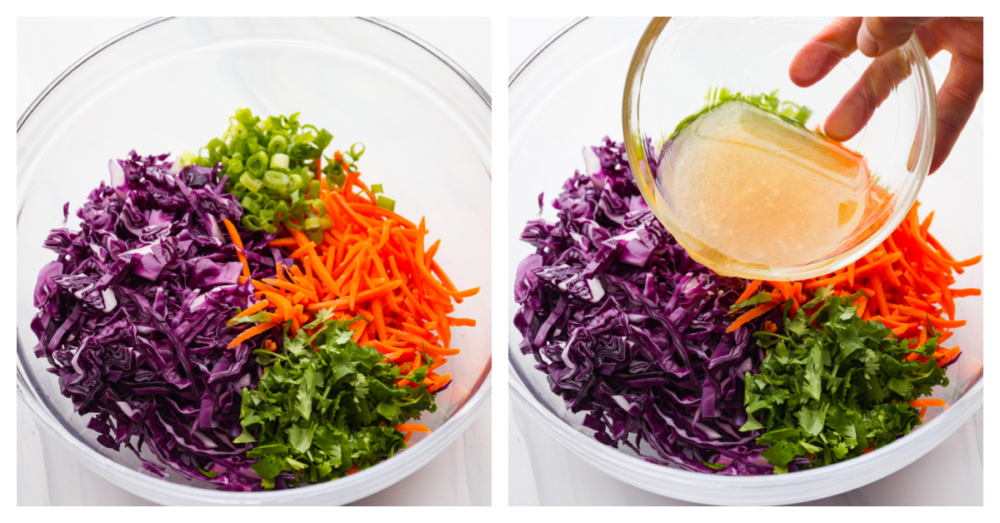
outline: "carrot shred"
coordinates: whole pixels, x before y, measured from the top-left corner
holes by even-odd
[[[451,317],[457,303],[478,293],[479,287],[462,290],[457,288],[436,259],[444,245],[438,239],[426,251],[423,245],[428,233],[424,218],[417,225],[397,214],[377,206],[375,196],[359,178],[360,172],[348,170],[343,187],[331,189],[327,184],[320,184],[318,199],[325,203],[332,226],[322,232],[321,238],[307,238],[303,231],[284,228],[269,246],[285,249],[286,257],[299,260],[287,268],[276,262],[274,277],[250,279],[259,302],[250,314],[266,311],[271,326],[290,323],[293,332],[312,321],[321,309],[331,309],[335,319],[362,317],[349,326],[354,342],[373,346],[383,354],[386,361],[406,369],[414,369],[424,365],[433,357],[425,383],[432,392],[451,382],[450,375],[440,376],[433,372],[461,351],[451,347],[453,328],[476,326],[476,319]],[[419,386],[402,378],[396,382],[400,386]],[[270,350],[273,342],[263,345]]]
[[[232,318],[231,317],[230,321],[240,318],[252,315],[266,308],[270,303],[266,300],[262,300],[249,307]]]
[[[268,245],[272,247],[293,247],[297,246],[297,242],[292,238],[280,238],[271,241]]]
[[[416,432],[429,433],[430,429],[426,426],[417,424],[401,424],[394,427],[397,430],[401,432]]]
[[[943,407],[948,404],[942,399],[923,398],[915,400],[909,402],[910,405],[915,408],[932,407]]]
[[[779,302],[771,302],[763,303],[756,306],[740,316],[726,329],[726,332],[732,332],[748,322],[768,312],[776,307]]]
[[[305,244],[299,247],[288,256],[291,258],[300,258],[311,251],[316,246],[311,240]]]
[[[760,287],[763,282],[762,280],[752,280],[749,284],[744,290],[742,294],[737,298],[736,302],[737,304],[750,298]]]
[[[236,246],[238,259],[242,266],[242,276],[247,279],[251,278],[249,266],[244,253],[244,246],[236,228],[230,220],[224,218],[223,222],[227,230],[234,245]]]
[[[267,323],[260,323],[244,331],[233,340],[227,347],[231,349],[243,342],[278,325],[277,323],[269,322]]]

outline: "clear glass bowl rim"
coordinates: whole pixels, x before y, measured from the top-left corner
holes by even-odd
[[[514,402],[560,444],[599,470],[636,487],[662,495],[693,502],[711,504],[748,505],[797,503],[834,495],[871,483],[906,466],[931,450],[953,433],[982,406],[984,397],[984,382],[982,374],[954,405],[918,429],[875,452],[825,467],[781,475],[743,476],[726,476],[696,473],[653,464],[605,445],[571,427],[554,412],[537,400],[522,378],[516,360],[520,351],[508,340],[508,379]],[[547,48],[585,21],[588,17],[580,17],[567,24],[530,54],[509,77],[508,88],[512,88],[519,77]],[[726,498],[718,497],[721,490],[726,492]]]
[[[83,443],[48,411],[32,386],[28,374],[22,367],[21,356],[28,353],[17,336],[17,395],[28,407],[35,419],[40,422],[59,443],[70,451],[89,468],[108,480],[124,479],[128,484],[119,486],[148,499],[170,499],[176,502],[200,504],[243,504],[247,502],[259,505],[305,503],[337,497],[334,492],[354,487],[360,495],[346,494],[347,502],[372,494],[391,485],[422,466],[454,441],[476,418],[492,392],[492,356],[483,373],[459,410],[440,427],[409,451],[400,453],[384,463],[335,481],[285,490],[253,493],[220,491],[167,482],[124,466],[102,455]],[[62,81],[104,50],[150,27],[177,19],[173,17],[159,17],[140,24],[106,41],[73,63],[45,88],[24,111],[17,121],[18,133],[34,111]],[[425,41],[403,29],[377,18],[356,17],[361,20],[397,34],[436,57],[462,79],[482,100],[488,111],[492,110],[491,95],[470,74],[446,55]],[[409,473],[398,475],[397,470],[406,470],[411,462],[417,464]],[[18,223],[24,200],[19,194],[18,209]]]

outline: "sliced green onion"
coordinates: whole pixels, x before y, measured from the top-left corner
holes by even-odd
[[[256,154],[259,152],[265,152],[259,144],[258,136],[252,134],[246,141],[247,146],[249,154]]]
[[[195,164],[210,167],[220,164],[228,177],[224,188],[240,202],[245,212],[241,222],[249,229],[276,232],[281,225],[293,230],[304,230],[317,242],[323,241],[322,231],[334,225],[325,203],[319,199],[321,184],[314,162],[323,160],[323,151],[332,144],[333,135],[326,130],[300,122],[298,113],[287,116],[256,117],[249,109],[240,109],[230,118],[225,132],[218,138],[214,138],[195,153],[183,153],[177,160],[184,166]],[[352,167],[365,152],[364,144],[356,143],[343,156],[343,162],[328,159],[323,172],[331,189],[344,187],[346,179],[345,172],[354,172],[356,168]],[[380,197],[379,204],[385,208],[394,208],[394,201]],[[374,188],[376,193],[384,192],[380,184]]]
[[[377,206],[381,208],[385,209],[389,211],[394,211],[395,201],[386,197],[379,195],[377,199]]]
[[[257,215],[261,209],[261,202],[264,197],[258,193],[249,193],[243,197],[241,201],[242,206],[251,214]]]
[[[281,153],[277,153],[272,155],[270,159],[270,168],[285,171],[287,171],[289,167],[289,156],[285,154]]]
[[[264,175],[262,180],[264,187],[271,189],[283,194],[287,192],[288,188],[289,178],[287,174],[276,171],[269,170]]]
[[[205,167],[214,167],[217,162],[211,159],[211,151],[206,148],[203,148],[198,151],[198,157],[194,161],[195,164]],[[209,155],[205,156],[201,151],[208,151]]]
[[[276,212],[274,208],[274,199],[267,201],[262,207],[260,211],[257,214],[261,220],[268,222],[275,220],[276,216]]]
[[[259,177],[263,175],[267,169],[269,159],[266,153],[262,151],[258,151],[249,158],[248,159],[245,166],[249,173],[257,177]]]
[[[325,149],[331,142],[334,136],[328,132],[324,129],[321,129],[318,133],[316,137],[313,142],[316,147],[321,150]]]
[[[248,108],[244,108],[236,111],[234,118],[239,122],[244,125],[250,125],[254,123],[256,119]]]
[[[208,143],[207,148],[209,152],[209,161],[214,165],[219,162],[220,159],[227,155],[227,148],[224,142],[218,138],[214,138]]]
[[[290,213],[298,216],[302,214],[302,207],[305,201],[301,194],[298,190],[294,190],[290,196],[291,202],[289,209]]]
[[[313,230],[306,230],[305,233],[306,237],[315,244],[319,244],[323,242],[323,237],[322,230],[318,229]]]
[[[289,149],[289,154],[292,159],[296,161],[301,161],[308,158],[314,158],[319,156],[319,150],[307,143],[296,143]]]
[[[279,134],[272,137],[269,142],[268,147],[268,154],[274,155],[277,153],[282,153],[286,151],[288,146],[288,142],[286,137]]]
[[[227,186],[233,186],[229,191],[233,196],[240,200],[246,195],[251,194],[245,185],[241,184],[238,180],[234,179],[227,179]]]
[[[244,167],[242,161],[235,158],[231,158],[227,164],[226,173],[229,174],[239,174],[243,171]]]
[[[352,145],[348,153],[351,158],[355,161],[359,160],[365,152],[365,147],[363,143],[358,142]],[[358,145],[361,145],[361,151],[355,151],[355,147]],[[347,163],[353,163],[352,161]]]
[[[251,214],[255,214],[260,211],[260,206],[257,202],[250,198],[251,194],[256,195],[259,193],[250,193],[242,198],[241,205]]]
[[[244,215],[241,222],[246,228],[252,231],[257,231],[262,229],[263,224],[258,216],[252,215]]]
[[[371,187],[371,192],[374,194],[378,194],[383,193],[383,189],[381,184],[373,184]]]
[[[321,223],[319,217],[309,217],[304,220],[304,226],[306,230],[315,230],[321,228]]]
[[[251,176],[247,173],[243,173],[240,177],[239,181],[248,189],[252,192],[255,193],[259,191],[261,187],[261,181]]]
[[[327,180],[328,188],[332,190],[335,188],[339,189],[343,187],[346,181],[346,174],[337,174],[335,175],[328,175],[326,179]]]
[[[183,167],[190,166],[197,158],[195,154],[188,151],[184,151],[179,155],[178,160]]]
[[[305,203],[309,204],[310,209],[317,209],[317,213],[316,216],[322,216],[328,214],[328,211],[325,204],[322,200],[318,199],[311,199]]]

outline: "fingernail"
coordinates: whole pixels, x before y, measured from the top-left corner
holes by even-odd
[[[862,23],[857,36],[857,42],[859,50],[866,56],[873,57],[877,55],[879,49],[879,45],[869,31],[865,23]]]

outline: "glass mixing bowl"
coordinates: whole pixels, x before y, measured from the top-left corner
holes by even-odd
[[[789,78],[788,67],[798,50],[832,19],[764,18],[654,18],[638,41],[627,75],[622,116],[629,161],[643,195],[659,219],[696,260],[728,275],[775,280],[798,280],[822,275],[849,265],[881,243],[902,220],[914,202],[928,171],[933,151],[936,117],[934,84],[925,55],[916,36],[900,48],[874,60],[855,51],[817,84],[805,88],[796,86]],[[886,95],[865,127],[843,145],[865,156],[873,183],[885,191],[879,203],[870,202],[855,228],[835,245],[814,245],[807,253],[776,261],[772,255],[763,255],[755,264],[736,260],[725,252],[715,252],[691,233],[698,216],[685,217],[663,186],[672,182],[673,163],[663,143],[680,121],[704,107],[708,90],[723,88],[746,95],[778,92],[778,97],[814,110],[806,125],[811,130],[821,123],[854,85]],[[651,147],[641,146],[649,140]]]
[[[518,307],[513,291],[517,265],[535,249],[518,238],[527,221],[539,218],[538,194],[544,193],[547,204],[541,216],[551,222],[557,216],[550,204],[574,170],[586,171],[581,148],[599,144],[604,135],[622,142],[621,94],[631,57],[650,19],[620,18],[597,18],[574,21],[535,51],[510,77],[508,265],[507,279],[509,388],[513,402],[560,444],[597,469],[617,479],[653,493],[699,503],[746,505],[795,503],[824,498],[859,488],[905,467],[937,446],[966,422],[983,404],[984,313],[982,296],[956,300],[956,316],[969,321],[949,340],[963,348],[963,357],[948,370],[950,387],[933,391],[935,396],[947,400],[951,408],[928,413],[928,421],[905,437],[869,454],[827,467],[781,475],[741,477],[694,473],[647,463],[627,449],[615,449],[599,443],[582,423],[584,413],[570,413],[561,397],[551,393],[546,374],[534,369],[535,359],[517,350],[522,337],[512,322]],[[982,157],[982,119],[973,118],[962,135],[979,146],[968,154],[970,163],[946,165],[926,182],[927,188],[921,197],[921,214],[937,210],[933,227],[958,260],[983,253],[983,199],[967,196],[983,194]],[[957,276],[956,287],[982,287],[984,267],[981,262]]]
[[[18,122],[17,149],[17,392],[39,422],[84,464],[119,487],[155,502],[167,504],[343,504],[374,493],[413,473],[452,443],[474,420],[491,392],[491,97],[461,68],[425,42],[387,23],[363,19],[278,18],[238,19],[158,19],[120,35],[75,63],[35,99]],[[478,327],[458,329],[452,342],[463,351],[446,365],[455,382],[437,397],[439,411],[421,419],[433,432],[386,462],[345,478],[295,489],[252,493],[216,491],[211,485],[191,483],[174,473],[167,481],[139,471],[140,463],[130,451],[115,452],[98,444],[84,417],[75,414],[70,400],[60,394],[57,378],[46,371],[48,363],[32,354],[37,340],[28,325],[34,315],[33,290],[39,269],[56,255],[41,246],[50,229],[61,226],[63,204],[68,201],[74,212],[101,180],[108,181],[107,160],[125,157],[132,148],[143,155],[192,150],[218,134],[235,110],[243,106],[264,115],[302,113],[304,120],[329,129],[334,135],[332,147],[341,149],[361,140],[368,148],[361,165],[367,178],[383,184],[390,195],[398,195],[396,211],[407,216],[425,216],[432,236],[443,240],[437,256],[457,285],[481,286],[480,294],[457,305],[457,315],[476,319]]]

